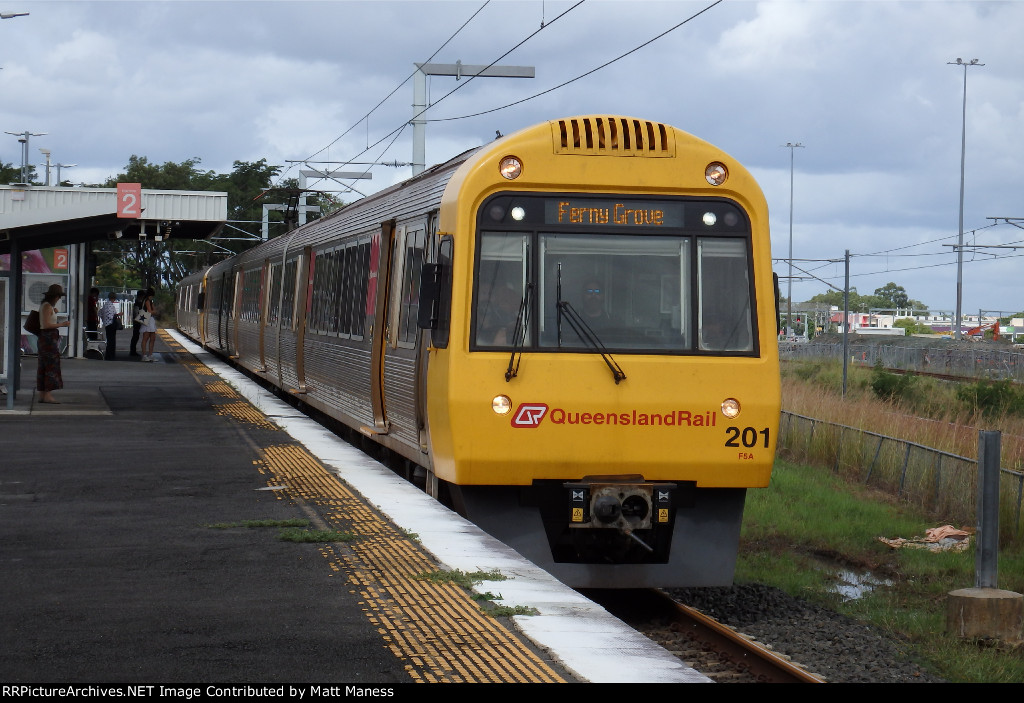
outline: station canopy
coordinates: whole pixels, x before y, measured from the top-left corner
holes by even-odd
[[[191,191],[170,191],[142,189],[136,184],[119,184],[118,188],[79,188],[21,185],[0,186],[0,254],[9,254],[14,240],[21,251],[116,239],[162,241],[169,239],[206,239],[220,232],[227,220],[227,194],[223,192]]]

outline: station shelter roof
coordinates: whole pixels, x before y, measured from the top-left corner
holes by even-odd
[[[227,194],[223,192],[153,190],[137,188],[91,188],[24,185],[0,185],[0,254],[10,253],[12,240],[18,240],[18,248],[23,251],[116,238],[136,239],[143,235],[165,239],[205,239],[217,234],[225,225],[227,218]]]

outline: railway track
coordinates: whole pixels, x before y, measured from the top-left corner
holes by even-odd
[[[610,612],[667,649],[693,668],[719,683],[825,683],[824,679],[806,670],[768,647],[705,615],[693,608],[677,602],[661,591],[636,589],[624,591],[587,591],[586,596],[604,606]]]

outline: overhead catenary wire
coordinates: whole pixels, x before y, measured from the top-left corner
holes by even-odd
[[[427,122],[444,122],[470,118],[492,113],[524,103],[555,91],[591,75],[619,61],[659,40],[720,4],[725,0],[716,0],[702,9],[664,31],[606,62],[557,85],[528,97],[486,110],[454,117],[426,119]],[[580,0],[549,21],[541,23],[541,26],[486,65],[492,66],[568,14],[584,4],[585,0]],[[412,118],[417,118],[472,82],[476,76],[469,76],[465,82],[460,84],[433,102]],[[401,125],[371,144],[363,151],[349,159],[338,163],[347,164],[402,130],[408,124],[407,120]],[[353,129],[354,125],[330,144],[309,157],[310,160],[338,141]],[[411,74],[387,96],[392,95],[413,76]],[[384,102],[385,98],[373,109],[375,110]]]
[[[562,88],[601,70],[619,61],[662,38],[718,5],[725,0],[717,0],[711,4],[670,28],[624,53],[590,70],[562,83],[528,97],[497,107],[482,111],[455,117],[428,119],[427,122],[439,122],[452,121],[485,115],[524,103]],[[511,51],[519,47],[514,47]]]
[[[303,160],[303,162],[310,161],[328,149],[346,136],[360,124],[367,120],[367,127],[369,117],[389,99],[393,96],[415,75],[415,71],[413,71],[373,107],[341,134],[329,143]],[[492,0],[487,0],[446,40],[434,51],[426,61],[431,61],[439,53],[476,18],[479,13],[489,5]],[[373,145],[368,144],[365,151],[360,153],[365,153],[371,149]],[[282,178],[292,167],[288,167],[281,175]],[[385,140],[386,136],[376,143]],[[351,163],[351,160],[344,163]]]

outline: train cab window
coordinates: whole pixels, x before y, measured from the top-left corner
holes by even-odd
[[[698,245],[699,297],[699,345],[702,350],[745,352],[753,349],[752,317],[749,290],[747,251],[745,241],[733,239],[699,239]]]
[[[751,229],[749,220],[736,202],[721,198],[639,198],[573,194],[559,195],[498,193],[484,202],[479,211],[471,343],[472,350],[577,351],[632,354],[754,355],[757,351],[751,260]],[[500,331],[501,319],[514,333]]]
[[[607,349],[645,351],[681,351],[689,348],[686,334],[690,259],[690,239],[684,237],[556,235],[541,235],[541,262],[543,283],[539,298],[542,312],[540,346],[579,349],[591,346],[584,337],[587,329]]]
[[[510,348],[514,346],[518,319],[519,323],[519,339],[529,339],[529,321],[520,319],[520,311],[524,302],[526,262],[528,255],[528,237],[520,233],[498,232],[487,232],[482,234],[475,300],[475,346],[482,347]]]

